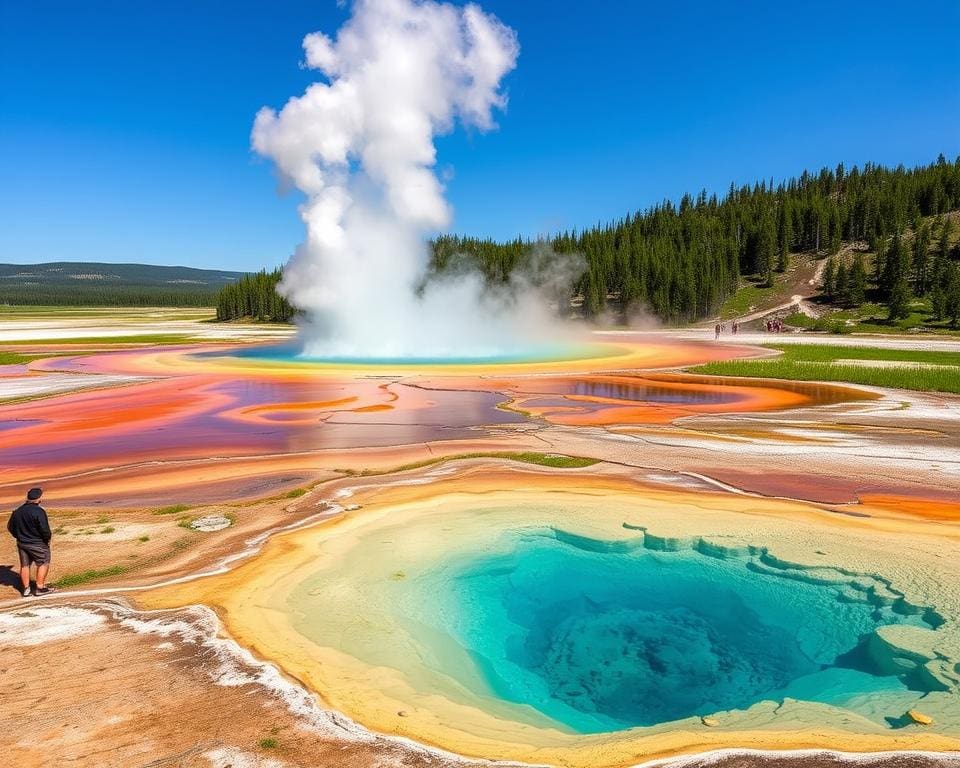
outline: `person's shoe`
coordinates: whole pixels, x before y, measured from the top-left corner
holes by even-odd
[[[30,587],[27,587],[22,590],[22,596],[25,598],[31,597],[32,593]]]
[[[49,594],[55,591],[52,587],[46,586],[44,587],[40,587],[36,588],[34,593],[36,596],[40,596]]]

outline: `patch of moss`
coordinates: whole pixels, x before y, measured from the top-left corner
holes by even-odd
[[[191,506],[184,504],[176,504],[156,509],[153,514],[160,515],[166,515],[177,514],[189,510]]]
[[[477,452],[458,454],[410,463],[388,470],[381,471],[365,470],[359,474],[366,476],[384,474],[411,470],[455,460],[475,458],[488,458],[503,459],[553,468],[583,468],[596,464],[600,460],[591,458],[528,451],[526,452]]]
[[[54,582],[54,586],[61,588],[67,588],[77,586],[92,581],[113,576],[121,575],[126,570],[123,566],[115,565],[102,569],[91,569],[84,571],[66,575]]]

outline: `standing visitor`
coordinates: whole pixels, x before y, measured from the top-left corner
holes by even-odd
[[[29,489],[25,502],[12,513],[8,521],[7,530],[16,539],[19,558],[23,597],[31,597],[30,580],[31,565],[36,564],[36,588],[34,594],[43,595],[52,591],[45,583],[51,557],[50,543],[51,533],[46,512],[39,502],[42,495],[42,489],[38,487]]]
[[[717,323],[715,327],[715,340],[719,340],[721,332],[721,324]]]

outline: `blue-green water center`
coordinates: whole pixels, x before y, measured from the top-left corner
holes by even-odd
[[[919,681],[881,671],[866,650],[871,633],[884,624],[935,625],[936,614],[910,605],[879,584],[829,568],[796,570],[754,553],[732,556],[695,550],[655,551],[633,542],[600,542],[549,529],[508,533],[516,539],[505,553],[480,556],[433,574],[432,604],[422,604],[419,619],[450,635],[468,652],[494,693],[502,699],[531,707],[561,726],[584,734],[650,725],[732,709],[745,709],[762,700],[781,701],[787,697],[874,712],[873,699],[918,687]]]

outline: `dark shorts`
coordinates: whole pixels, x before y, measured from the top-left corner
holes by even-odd
[[[49,545],[43,544],[22,544],[18,543],[17,547],[21,567],[27,567],[33,563],[39,565],[50,564],[51,554]]]

